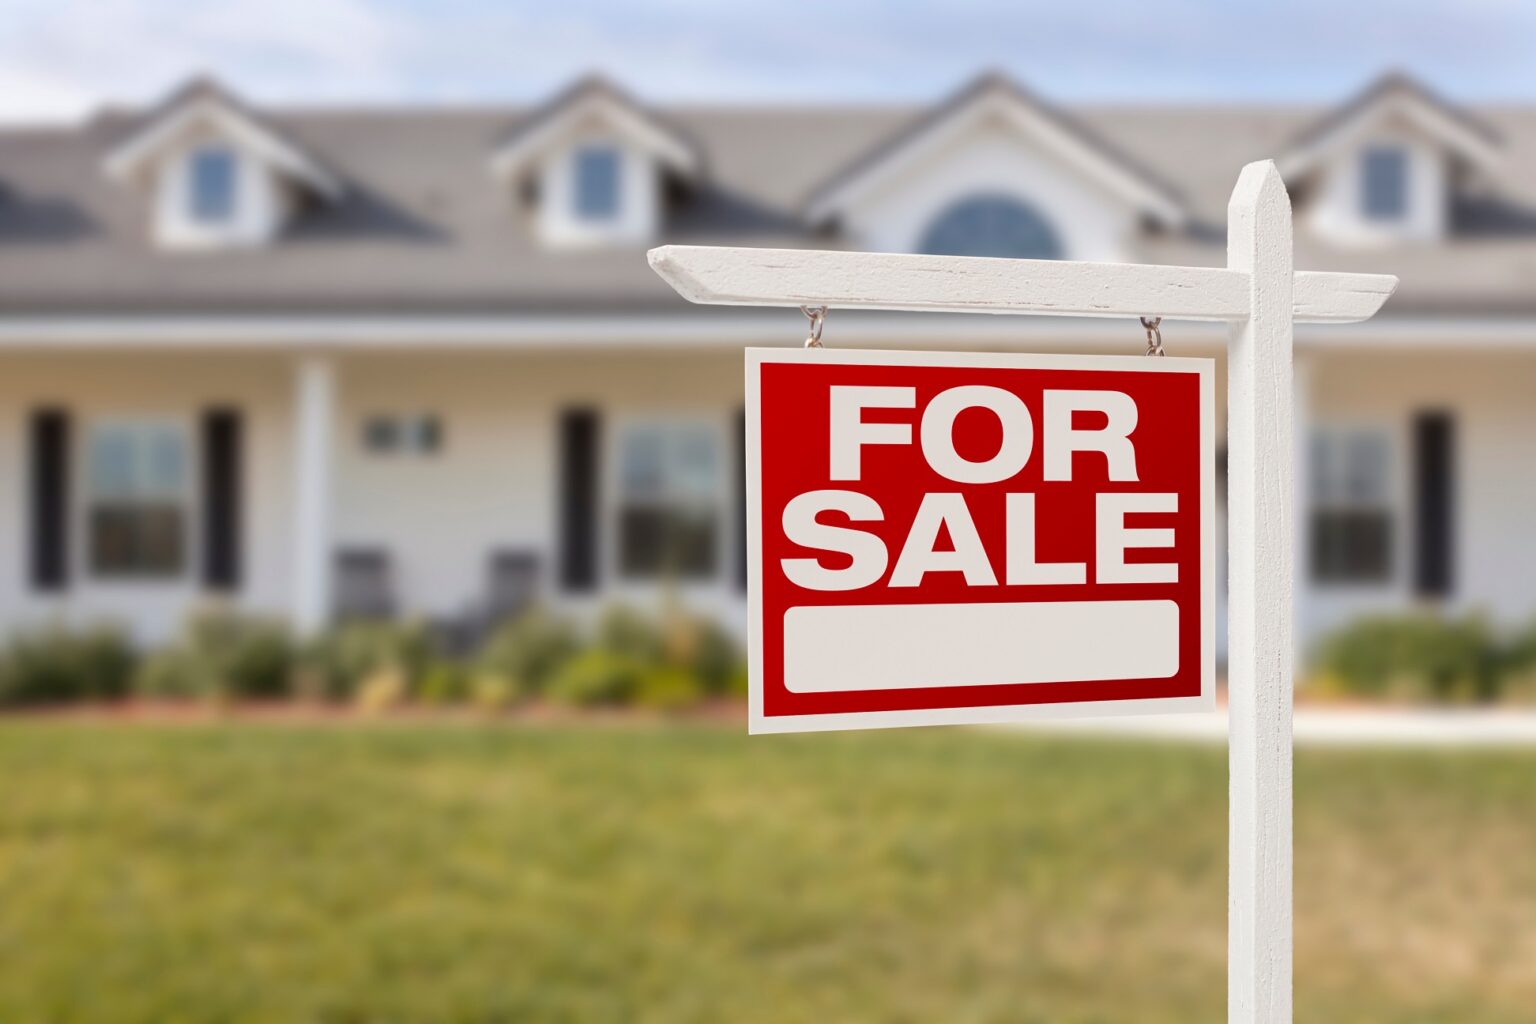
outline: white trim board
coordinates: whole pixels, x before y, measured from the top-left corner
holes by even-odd
[[[1059,316],[1122,317],[1133,311],[1166,319],[1240,321],[1248,317],[1249,274],[1233,268],[1224,268],[808,250],[665,245],[651,250],[647,257],[653,269],[688,301],[717,305],[788,306],[1013,314],[1029,313]],[[1297,271],[1293,281],[1294,321],[1344,323],[1370,319],[1394,291],[1399,279],[1391,275]]]

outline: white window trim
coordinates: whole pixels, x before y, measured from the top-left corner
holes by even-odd
[[[600,569],[599,590],[608,595],[639,600],[653,597],[658,593],[672,588],[685,594],[715,595],[730,588],[733,545],[737,538],[732,507],[732,412],[726,410],[689,412],[627,411],[606,414],[611,426],[604,433],[599,505]],[[624,506],[621,499],[623,438],[629,431],[641,428],[703,428],[709,431],[716,448],[718,475],[712,501],[717,523],[713,572],[707,577],[668,579],[661,577],[649,579],[624,575],[622,566],[620,515]]]
[[[101,589],[169,588],[184,587],[196,581],[202,546],[202,533],[197,501],[202,454],[201,444],[191,416],[174,414],[98,413],[82,420],[83,431],[73,456],[73,507],[70,511],[71,525],[72,576]],[[166,426],[178,432],[184,441],[187,460],[186,475],[180,498],[184,515],[183,562],[179,572],[163,574],[102,574],[95,569],[90,524],[90,515],[95,498],[90,471],[92,441],[97,431],[105,428]]]
[[[1303,511],[1309,521],[1304,535],[1308,538],[1308,550],[1302,553],[1305,586],[1309,589],[1343,597],[1385,595],[1401,591],[1409,577],[1407,561],[1411,553],[1409,545],[1411,528],[1410,502],[1405,428],[1398,421],[1386,418],[1346,417],[1315,420],[1311,426],[1307,444],[1306,491],[1308,507]],[[1311,519],[1321,507],[1312,476],[1315,468],[1312,464],[1314,440],[1321,436],[1337,436],[1363,433],[1376,435],[1386,442],[1387,460],[1386,510],[1390,518],[1390,533],[1388,570],[1384,578],[1377,581],[1319,580],[1313,571],[1311,545],[1315,543]]]

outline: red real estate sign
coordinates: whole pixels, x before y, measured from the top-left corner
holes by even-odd
[[[1214,690],[1212,362],[1207,359],[752,349],[747,351],[747,530],[750,608],[751,732],[1005,721],[1047,715],[1209,709]]]

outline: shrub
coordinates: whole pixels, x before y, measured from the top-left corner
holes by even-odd
[[[354,701],[360,709],[370,712],[386,711],[400,706],[405,703],[409,695],[409,686],[404,669],[398,665],[390,664],[376,668],[360,681],[354,689]]]
[[[652,667],[639,674],[634,685],[633,700],[636,705],[662,711],[679,710],[699,703],[707,694],[700,677],[695,673],[680,667],[662,665]]]
[[[1322,644],[1317,661],[1326,688],[1343,694],[1389,700],[1460,702],[1491,700],[1497,696],[1500,679],[1498,643],[1485,623],[1477,617],[1451,618],[1421,615],[1367,617],[1333,634]]]
[[[180,650],[166,649],[154,653],[141,662],[133,679],[133,689],[139,696],[166,699],[179,699],[208,695],[208,688],[200,686],[201,680],[197,673],[188,667],[188,659]]]
[[[300,668],[301,690],[306,696],[328,699],[345,699],[353,696],[364,681],[383,669],[396,669],[402,674],[405,689],[409,691],[440,658],[425,624],[376,621],[355,621],[336,626],[308,644],[302,655]]]
[[[1519,676],[1536,670],[1536,621],[1532,621],[1511,635],[1502,652],[1501,669]]]
[[[106,626],[76,631],[57,626],[18,636],[0,658],[0,704],[13,705],[51,703],[87,699],[104,700],[120,698],[129,690],[135,667],[135,653],[121,632]]]
[[[268,699],[290,695],[294,652],[284,625],[273,620],[224,611],[197,613],[188,620],[178,641],[154,655],[143,664],[134,684],[140,694],[162,697],[210,697],[224,699]]]
[[[737,680],[744,680],[745,668],[742,653],[732,637],[712,620],[691,613],[676,604],[669,604],[657,620],[630,608],[618,605],[607,610],[596,630],[595,654],[585,655],[569,677],[558,680],[559,697],[577,703],[613,703],[630,701],[658,709],[675,709],[699,702],[707,696],[737,692]]]
[[[1500,659],[1501,695],[1504,699],[1524,704],[1536,703],[1536,621],[1532,621],[1512,635],[1502,651]]]
[[[513,705],[521,695],[518,685],[510,676],[489,669],[481,669],[472,675],[469,682],[469,695],[472,702],[479,709],[490,712],[502,711]]]
[[[416,695],[424,704],[441,705],[462,701],[469,693],[469,677],[463,666],[447,660],[439,660],[431,665],[423,674],[416,687]]]
[[[534,608],[504,624],[490,636],[482,647],[477,658],[477,669],[480,674],[502,678],[512,689],[514,695],[540,692],[581,647],[579,635],[571,623],[540,608]]]
[[[613,605],[606,610],[599,622],[596,633],[596,645],[599,649],[643,665],[658,664],[666,658],[666,641],[656,622],[631,607],[624,605]]]
[[[640,677],[646,669],[642,662],[631,656],[597,647],[583,652],[566,661],[550,680],[546,688],[547,695],[553,700],[578,706],[588,706],[623,703],[633,697]]]
[[[731,693],[733,680],[745,671],[743,655],[734,639],[714,621],[673,610],[664,619],[664,659],[666,664],[684,669],[696,679],[701,695],[721,695]]]

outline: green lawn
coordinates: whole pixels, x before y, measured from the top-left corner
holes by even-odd
[[[562,728],[456,724],[151,726],[23,721],[0,724],[0,1021],[238,1022],[267,1021],[1125,1022],[1225,1020],[1225,764],[1222,750],[942,730],[752,739],[718,726]],[[1302,752],[1297,773],[1298,1021],[1530,1022],[1536,1009],[1536,754]]]

